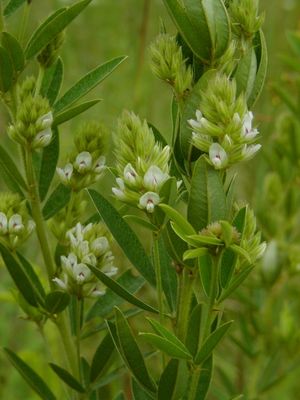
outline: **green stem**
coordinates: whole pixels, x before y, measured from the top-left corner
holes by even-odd
[[[183,342],[185,342],[187,332],[189,316],[191,302],[192,296],[192,289],[193,279],[188,269],[184,268],[179,278],[179,300],[178,302],[179,306],[176,326],[177,328],[177,335],[179,339]]]
[[[39,67],[38,77],[37,78],[35,90],[35,96],[39,95],[42,84],[43,79],[45,71],[45,69],[41,64]]]

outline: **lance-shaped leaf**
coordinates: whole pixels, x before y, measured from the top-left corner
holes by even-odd
[[[52,392],[47,385],[38,374],[19,357],[12,351],[6,348],[3,348],[6,354],[10,361],[24,379],[28,384],[38,395],[41,399],[46,400],[56,400],[56,398]]]
[[[222,293],[222,294],[218,300],[218,304],[219,304],[224,300],[231,294],[240,286],[250,273],[253,269],[254,267],[253,265],[249,265],[240,271],[232,280],[230,284]]]
[[[192,359],[191,353],[190,355],[188,351],[183,351],[181,347],[176,346],[174,343],[167,339],[157,335],[150,333],[140,333],[139,336],[143,338],[146,341],[161,351],[165,353],[171,357],[178,359],[188,360]]]
[[[62,59],[59,57],[54,65],[47,69],[46,69],[40,90],[40,94],[48,99],[50,105],[53,105],[60,91],[63,79],[64,71],[64,67]]]
[[[62,184],[59,184],[49,197],[44,207],[43,208],[43,215],[45,220],[47,220],[52,217],[64,207],[67,205],[70,199],[71,190],[67,187]]]
[[[10,0],[4,9],[3,13],[4,17],[8,17],[11,15],[21,7],[27,0]]]
[[[183,254],[183,260],[185,261],[189,259],[194,259],[202,256],[207,254],[208,253],[208,249],[206,248],[201,248],[200,246],[200,248],[188,250]]]
[[[197,399],[201,399],[205,400],[207,395],[212,378],[213,366],[213,359],[212,354],[202,365],[200,377],[198,381],[196,394],[195,398]]]
[[[154,400],[155,398],[154,396],[150,394],[146,391],[143,388],[135,379],[132,379],[132,388],[133,400]]]
[[[146,311],[148,311],[154,313],[158,313],[158,311],[151,306],[143,302],[129,292],[115,281],[108,276],[100,270],[97,268],[90,265],[88,265],[88,266],[94,274],[103,284],[109,288],[119,296],[130,303]]]
[[[149,230],[153,232],[157,232],[158,227],[154,225],[148,221],[138,216],[134,215],[124,215],[123,218],[124,219],[127,221],[132,222]]]
[[[178,211],[166,204],[159,204],[159,207],[162,208],[171,221],[175,222],[175,223],[181,230],[185,235],[191,235],[196,234],[196,232],[191,224],[187,221],[185,217],[181,215]]]
[[[233,321],[228,321],[230,322],[225,323],[219,327],[212,333],[210,335],[205,341],[195,357],[195,363],[197,364],[201,364],[210,356],[214,349],[218,344],[224,336],[230,327]]]
[[[84,388],[77,379],[72,376],[68,371],[53,363],[49,363],[50,366],[57,376],[70,387],[76,391],[80,393],[85,393],[85,389]]]
[[[179,360],[177,359],[171,359],[164,370],[161,376],[159,381],[158,392],[158,400],[164,400],[168,399],[172,400],[175,393],[176,383],[178,371],[179,364]]]
[[[124,362],[137,381],[151,394],[156,393],[156,387],[149,373],[145,364],[144,358],[134,338],[133,334],[129,325],[127,321],[124,317],[121,311],[117,307],[115,310],[116,326],[109,322],[108,324],[111,335],[117,349]]]
[[[201,304],[197,304],[192,311],[189,318],[186,343],[188,349],[193,356],[197,355],[199,339],[200,337],[201,321],[203,305]]]
[[[5,149],[0,144],[0,164],[2,172],[4,172],[7,176],[9,180],[19,187],[25,190],[27,189],[26,183],[25,182],[17,167],[12,159]]]
[[[152,265],[148,257],[137,236],[114,207],[99,193],[90,189],[88,192],[97,210],[117,242],[127,257],[133,265],[147,281],[153,285],[155,284],[155,273]]]
[[[55,173],[59,155],[60,144],[59,143],[59,133],[57,128],[52,128],[53,132],[53,137],[51,142],[48,146],[43,149],[40,169],[39,176],[39,194],[42,202],[46,197]]]
[[[257,68],[257,61],[255,52],[253,48],[250,48],[242,58],[239,62],[234,76],[237,86],[237,95],[244,93],[247,99],[248,99],[253,89],[254,83],[256,78]]]
[[[213,264],[211,256],[207,254],[198,258],[198,268],[201,281],[204,292],[208,298],[209,294],[211,285],[212,272]]]
[[[68,293],[57,290],[48,294],[45,299],[45,309],[51,314],[56,314],[61,312],[69,305],[70,301],[70,296]]]
[[[24,54],[21,46],[17,39],[14,36],[7,32],[2,32],[1,35],[1,43],[2,45],[7,51],[11,60],[14,72],[16,74],[20,72],[24,69],[25,63]]]
[[[195,229],[199,231],[204,228],[209,224],[226,218],[226,196],[220,172],[216,170],[206,162],[205,158],[202,155],[197,161],[194,168],[188,205],[188,219]]]
[[[25,50],[25,55],[27,59],[29,59],[35,56],[45,47],[61,32],[83,11],[92,0],[82,0],[67,8],[63,8],[55,12],[46,19],[37,29],[33,34],[29,40]]]
[[[106,317],[110,314],[114,307],[118,305],[123,303],[124,299],[118,295],[111,289],[107,289],[104,295],[98,298],[87,314],[86,322],[95,317]],[[133,294],[140,290],[144,286],[145,282],[143,277],[134,275],[131,270],[127,270],[121,275],[115,281],[124,289],[131,294]]]
[[[110,333],[107,333],[97,348],[94,354],[91,365],[90,372],[90,381],[93,382],[100,378],[106,369],[113,353],[115,348]]]
[[[102,100],[100,99],[97,99],[85,102],[70,108],[56,115],[54,119],[53,126],[57,126],[72,119],[77,116],[89,109],[100,102]]]
[[[113,72],[127,57],[122,55],[121,57],[117,57],[99,66],[90,72],[82,78],[61,97],[54,105],[54,109],[55,113],[60,112],[71,105],[85,95],[97,85],[101,82]]]

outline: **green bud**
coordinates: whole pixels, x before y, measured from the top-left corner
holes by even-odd
[[[241,247],[248,253],[252,263],[254,263],[257,259],[261,258],[264,253],[266,249],[266,242],[261,242],[261,232],[257,231],[256,219],[253,211],[248,206],[247,210],[243,236],[241,242]]]
[[[76,149],[69,157],[66,165],[62,168],[57,168],[57,172],[63,184],[70,187],[75,191],[79,191],[97,181],[102,175],[105,168],[105,157],[103,154],[106,144],[108,134],[106,128],[102,125],[95,122],[91,122],[83,125],[79,130],[74,140]]]
[[[34,95],[36,83],[36,80],[34,76],[29,76],[31,77],[26,77],[25,79],[20,86],[18,91],[20,103],[22,104],[27,98],[27,97],[31,95],[32,96]]]
[[[65,35],[64,31],[60,33],[59,33],[41,52],[37,57],[38,61],[44,68],[48,68],[52,65],[54,64],[58,57],[60,49],[62,46],[64,41]]]
[[[167,82],[173,87],[176,94],[181,97],[185,96],[191,88],[193,80],[193,74],[190,66],[187,66],[183,57],[182,48],[178,45],[175,36],[167,34],[160,34],[150,48],[151,62],[151,68],[154,74],[159,78]]]
[[[0,195],[0,236],[2,240],[6,243],[7,247],[11,249],[15,249],[23,243],[30,235],[35,227],[35,223],[30,217],[24,200],[22,200],[18,194],[14,193],[6,192],[8,193],[2,192]]]

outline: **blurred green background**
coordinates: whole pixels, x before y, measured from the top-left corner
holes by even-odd
[[[62,93],[89,70],[111,58],[121,55],[128,55],[128,60],[88,97],[99,97],[104,100],[94,108],[86,113],[85,117],[102,121],[113,131],[118,117],[123,109],[133,110],[159,128],[163,135],[169,137],[171,128],[170,111],[171,92],[169,88],[157,80],[151,73],[149,65],[148,46],[158,32],[162,20],[170,32],[174,32],[174,27],[167,14],[161,0],[94,0],[90,6],[69,26],[62,54],[65,67],[65,79]],[[279,56],[287,50],[286,31],[300,28],[300,0],[261,0],[261,10],[265,11],[266,17],[264,26],[269,52],[269,70],[265,88],[260,100],[255,108],[255,115],[265,142],[274,129],[274,120],[282,106],[278,98],[272,91],[272,83],[279,81],[285,70]],[[6,346],[13,348],[43,375],[43,361],[44,347],[35,327],[19,318],[20,312],[14,304],[11,290],[12,285],[5,271],[0,269],[0,302],[1,308],[0,329],[1,347]],[[36,399],[18,375],[0,353],[0,399],[15,400]],[[72,0],[33,0],[31,13],[26,34],[27,39],[32,30],[52,11],[62,5],[73,4]],[[258,158],[244,167],[242,176],[239,180],[239,196],[251,202],[254,195],[253,175],[259,171]],[[64,150],[68,150],[79,117],[68,124],[64,124],[61,130]],[[8,21],[12,31],[17,31],[22,13],[21,9]],[[4,128],[6,121],[3,112],[0,124],[0,140],[6,142]],[[50,336],[48,351],[52,352]],[[281,400],[294,400],[288,398]]]

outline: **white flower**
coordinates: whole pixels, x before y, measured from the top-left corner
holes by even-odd
[[[105,156],[100,156],[96,161],[95,163],[94,170],[95,173],[100,174],[104,169],[106,160]]]
[[[96,256],[92,253],[90,253],[82,257],[81,261],[86,264],[89,264],[93,266],[96,266],[97,260]]]
[[[98,288],[94,288],[89,294],[89,296],[94,297],[99,297],[104,295],[105,293],[105,292],[103,289],[102,291],[97,289]]]
[[[125,198],[125,194],[124,192],[125,188],[124,181],[120,178],[116,178],[116,183],[118,184],[119,188],[114,187],[113,186],[112,191],[117,198],[121,200]]]
[[[66,290],[67,290],[67,277],[65,277],[66,281],[65,283],[63,280],[62,280],[56,277],[57,278],[53,278],[52,281],[56,283],[61,289]]]
[[[124,178],[128,183],[135,184],[138,175],[137,174],[137,173],[130,163],[129,163],[125,166],[124,171]]]
[[[8,223],[6,215],[2,212],[0,212],[0,234],[5,235],[7,233],[8,227]]]
[[[29,220],[27,224],[27,234],[30,235],[35,228],[36,226],[35,222],[33,220]]]
[[[209,156],[210,160],[216,169],[220,169],[225,168],[228,162],[228,157],[226,151],[218,143],[214,143],[210,146],[209,151]]]
[[[41,124],[43,128],[43,129],[47,129],[47,128],[51,127],[51,126],[53,122],[53,115],[51,111],[37,119],[37,124]]]
[[[92,157],[90,153],[86,151],[85,151],[78,154],[74,163],[74,166],[78,172],[83,173],[90,170],[92,166]]]
[[[144,176],[144,185],[147,189],[152,190],[159,190],[162,185],[169,177],[169,175],[163,172],[162,172],[160,168],[154,165],[152,165],[147,171]]]
[[[147,212],[152,213],[154,212],[155,205],[159,204],[160,200],[160,198],[158,194],[153,192],[148,192],[146,193],[140,197],[139,202],[139,207],[143,209],[146,209]]]
[[[62,182],[62,183],[67,184],[70,182],[73,172],[73,165],[70,163],[69,163],[63,168],[57,168],[56,170]]]
[[[243,158],[243,160],[249,160],[260,150],[261,146],[260,144],[257,144],[253,145],[245,145],[245,146],[242,152]]]
[[[259,133],[260,132],[256,129],[253,129],[252,127],[253,113],[250,111],[248,111],[245,115],[243,120],[243,124],[241,134],[242,138],[243,138],[248,141],[249,141],[256,137]]]
[[[14,214],[9,220],[8,225],[9,233],[12,233],[16,234],[20,233],[24,230],[24,226],[22,222],[22,218],[21,215],[17,214]]]
[[[32,147],[34,148],[38,148],[45,147],[49,145],[52,139],[52,131],[50,127],[45,129],[44,130],[39,132],[34,138],[32,142]]]
[[[109,269],[105,270],[102,271],[106,274],[104,275],[107,275],[109,277],[115,276],[117,274],[118,270],[118,268],[113,266],[112,265]]]
[[[188,120],[189,125],[194,129],[196,130],[202,127],[202,123],[201,120],[203,116],[200,110],[196,110],[196,120],[192,119]]]
[[[77,256],[73,253],[71,251],[67,257],[65,256],[61,256],[61,261],[62,267],[67,273],[71,274],[73,273],[73,269],[77,264]]]
[[[91,251],[98,257],[105,253],[108,249],[109,247],[109,243],[106,237],[100,237],[93,240],[93,242],[91,244]]]
[[[84,264],[82,263],[78,264],[76,264],[73,270],[73,273],[74,277],[78,284],[82,284],[83,283],[90,277],[91,273],[90,269]]]

